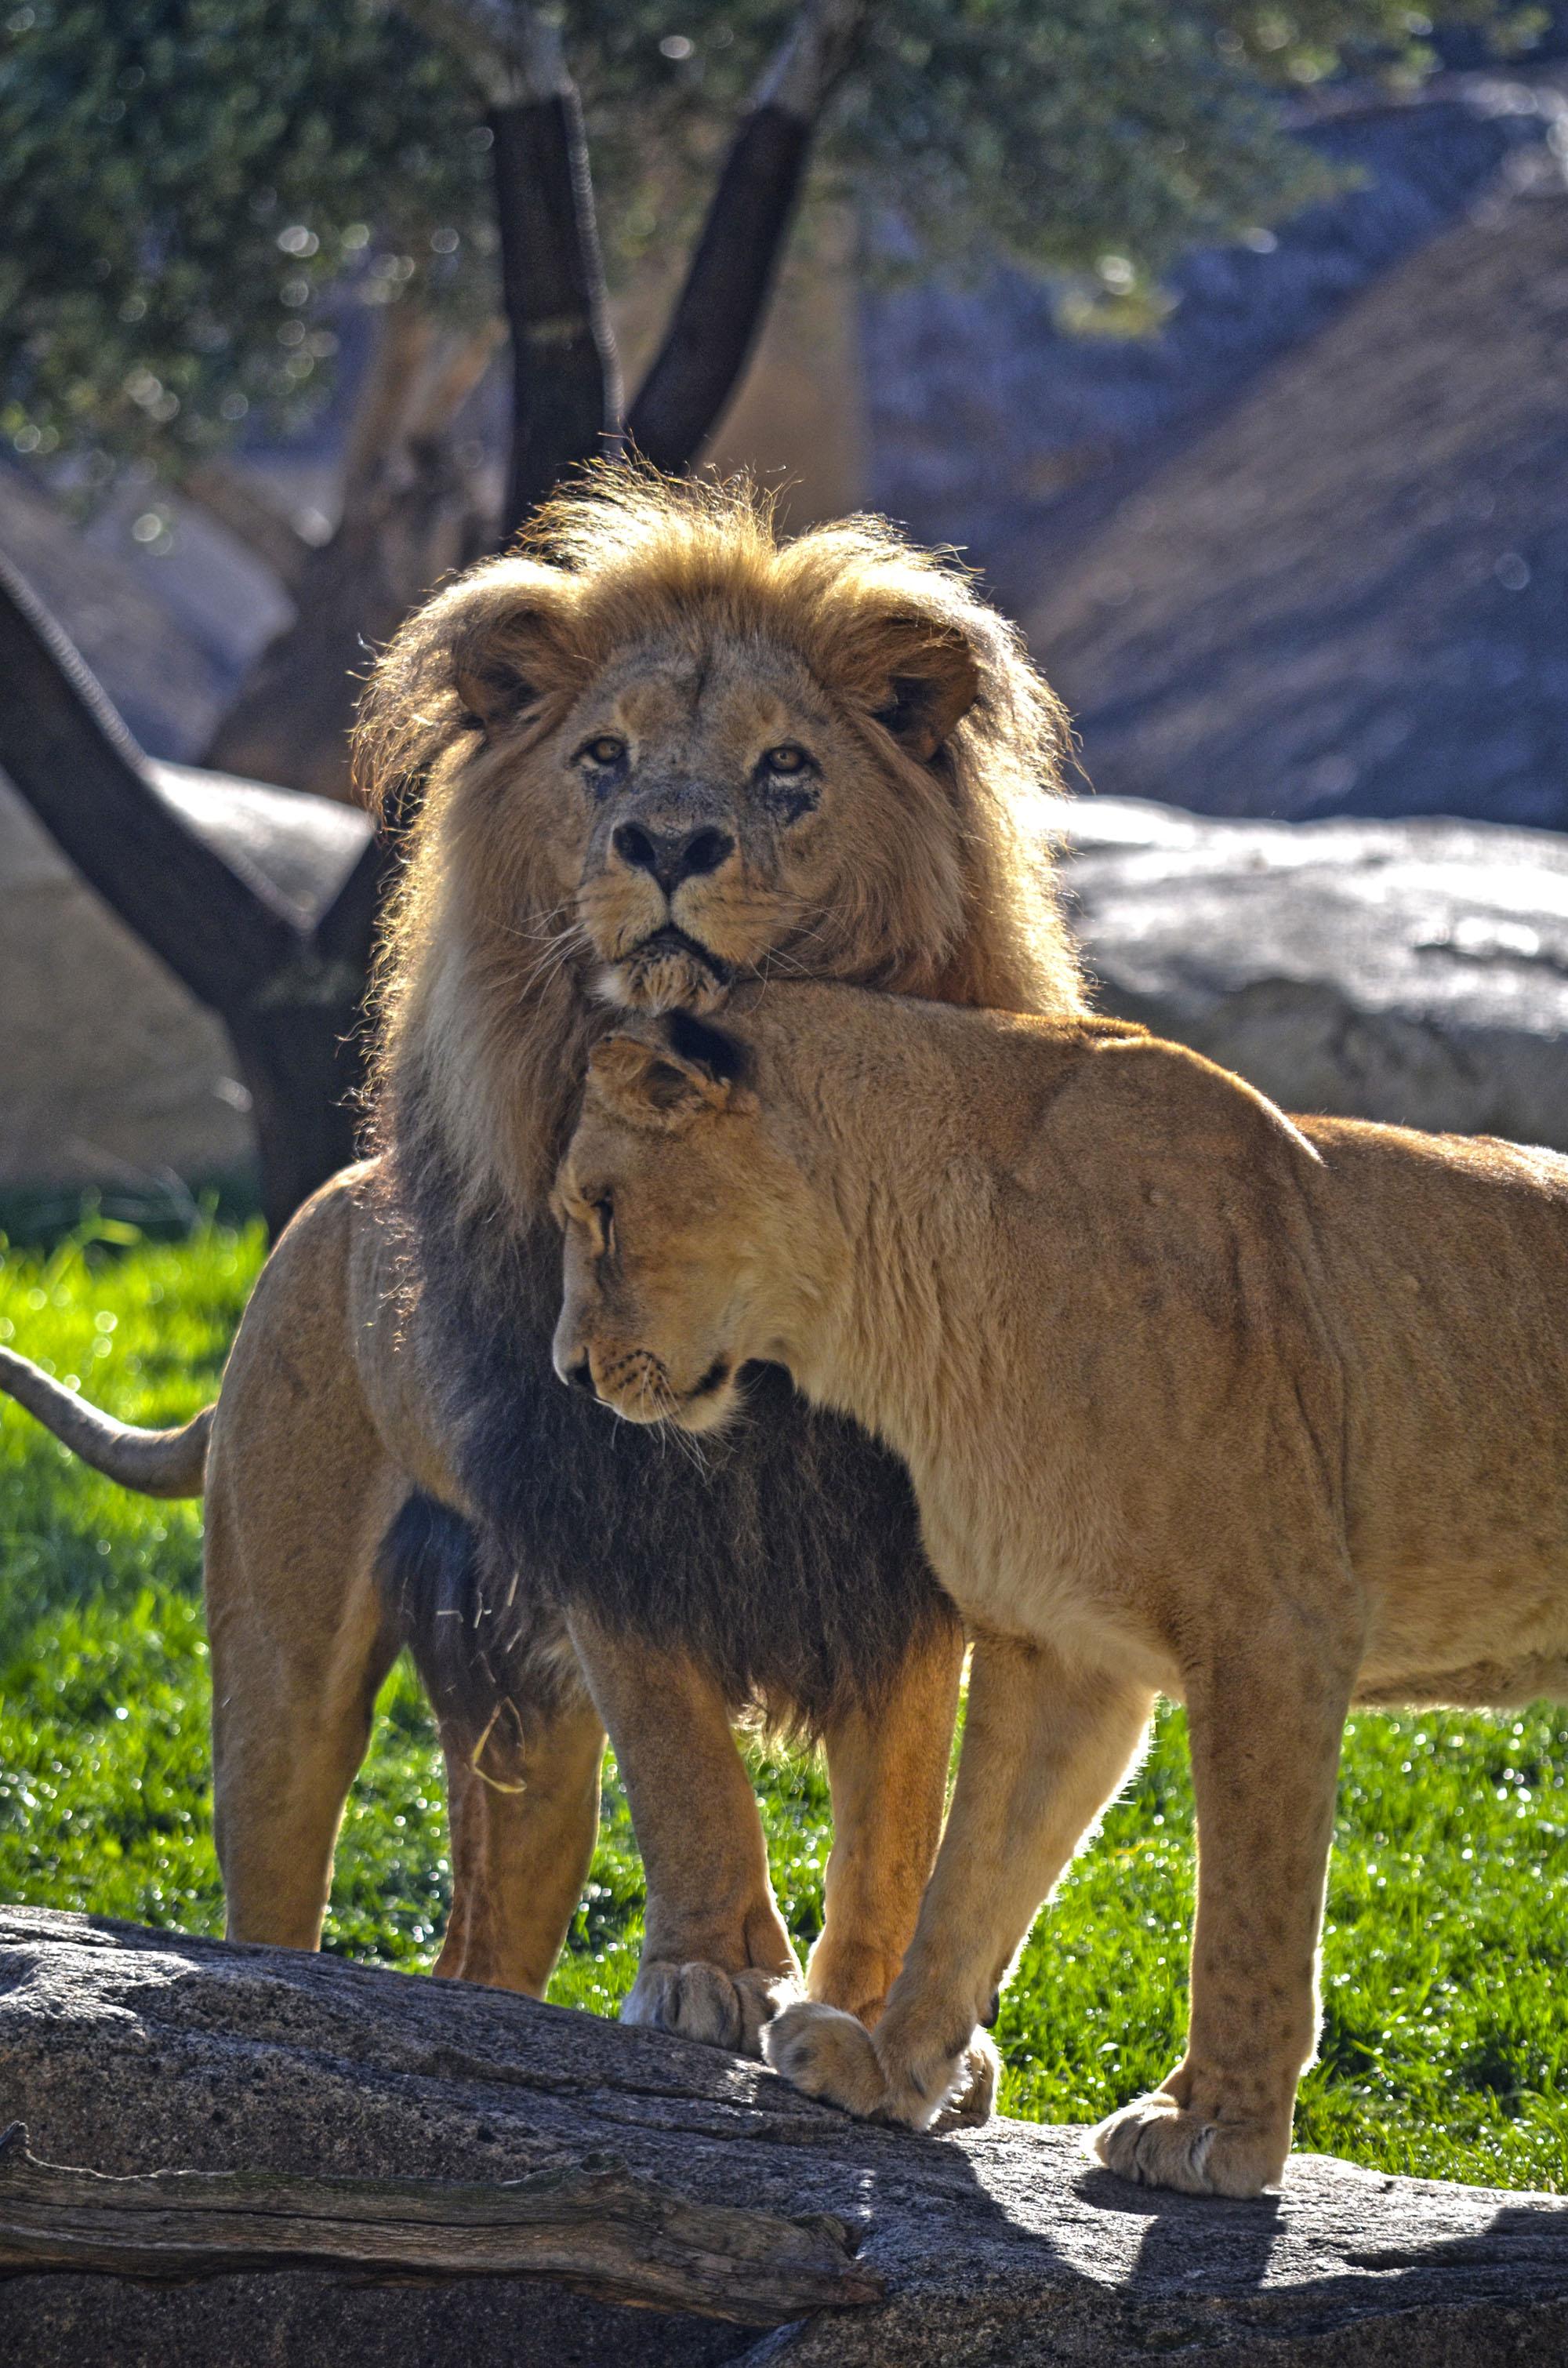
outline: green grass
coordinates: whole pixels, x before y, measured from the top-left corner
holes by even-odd
[[[1384,2169],[1506,2185],[1568,2190],[1568,1713],[1552,1708],[1517,1718],[1357,1716],[1346,1741],[1324,1955],[1325,2026],[1319,2063],[1303,2084],[1297,2142]],[[221,1897],[210,1834],[206,1656],[199,1599],[199,1528],[195,1507],[150,1505],[86,1473],[15,1408],[0,1413],[0,1898],[110,1913],[201,1932],[221,1930]],[[1192,1878],[1192,1810],[1182,1719],[1167,1714],[1140,1774],[1032,1935],[996,2031],[1007,2061],[1004,2108],[1030,2118],[1091,2120],[1164,2075],[1180,2046]],[[44,1255],[0,1247],[0,1333],[129,1419],[179,1421],[208,1397],[262,1252],[260,1230],[206,1222],[185,1240],[159,1243],[89,1220]],[[386,1684],[374,1744],[343,1830],[327,1946],[416,1968],[433,1957],[450,1890],[442,1791],[431,1721],[413,1676],[401,1665]],[[631,1985],[641,1925],[642,1879],[623,1799],[611,1773],[599,1854],[551,1995],[606,2013]],[[802,1946],[816,1934],[830,1817],[821,1770],[807,1760],[756,1755],[778,1893]]]

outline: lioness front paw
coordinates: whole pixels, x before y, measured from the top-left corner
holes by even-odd
[[[982,2126],[992,2117],[1002,2064],[994,2044],[983,2031],[975,2031],[965,2051],[957,2078],[946,2102],[929,2125],[933,2134],[941,2135],[954,2129]]]
[[[635,1985],[622,2006],[619,2019],[755,2057],[761,2055],[761,2032],[775,2015],[801,1996],[801,1984],[794,1975],[747,1968],[733,1974],[711,1963],[651,1961],[641,1965]]]
[[[1256,2196],[1280,2179],[1289,2151],[1290,2128],[1258,2121],[1224,2121],[1183,2108],[1171,2096],[1157,2092],[1136,2100],[1106,2119],[1089,2136],[1089,2148],[1104,2166],[1130,2181],[1193,2194],[1244,2198]]]
[[[957,2045],[908,2053],[887,2042],[886,2026],[873,2035],[855,2017],[809,1999],[787,2008],[764,2032],[764,2053],[771,2066],[805,2092],[832,2102],[861,2117],[893,2123],[912,2129],[938,2131],[982,2123],[990,2116],[999,2062],[991,2041],[978,2030]]]

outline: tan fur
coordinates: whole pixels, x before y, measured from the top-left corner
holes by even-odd
[[[1077,970],[1055,904],[1040,793],[1058,784],[1066,727],[1010,630],[977,599],[964,573],[862,518],[781,542],[763,496],[608,469],[546,512],[526,546],[452,584],[406,625],[379,664],[366,700],[358,768],[371,802],[421,796],[384,963],[376,1121],[384,1158],[326,1187],[281,1236],[239,1332],[218,1413],[207,1486],[219,1839],[233,1934],[313,1946],[327,1895],[334,1838],[391,1642],[371,1575],[379,1538],[413,1486],[464,1511],[454,1463],[452,1393],[415,1291],[403,1289],[382,1215],[381,1174],[420,1130],[437,1136],[465,1208],[541,1213],[592,1044],[622,1005],[712,1007],[736,977],[835,973],[947,997],[1030,1008],[1077,1008]],[[537,1992],[550,1974],[594,1846],[603,1710],[634,1803],[649,1882],[647,1952],[630,2012],[700,2036],[745,2043],[800,1972],[770,1891],[760,1828],[721,1695],[690,1656],[656,1668],[644,1645],[579,1624],[585,1679],[480,1732],[444,1731],[452,1798],[453,1910],[438,1971]],[[938,1832],[958,1664],[949,1638],[913,1653],[875,1722],[848,1711],[824,1734],[837,1830],[811,1993],[873,2017],[903,1956]],[[738,814],[733,853],[666,894],[610,843],[619,818],[653,825]],[[811,751],[815,804],[796,820],[756,821],[742,792],[767,748],[798,741]],[[591,780],[580,751],[613,731],[635,760],[619,789]],[[712,958],[653,939],[672,921]]]
[[[1010,1019],[810,985],[736,998],[702,1057],[647,1020],[603,1046],[558,1189],[568,1237],[558,1369],[582,1364],[621,1415],[710,1430],[731,1414],[745,1360],[782,1360],[807,1394],[875,1429],[909,1462],[932,1558],[975,1637],[969,1713],[955,1803],[914,1941],[874,2035],[822,2005],[791,2006],[764,2037],[768,2058],[801,2086],[863,2112],[926,2127],[960,2076],[1032,1917],[1135,1758],[1157,1690],[1187,1704],[1200,1838],[1187,2052],[1161,2090],[1111,2116],[1094,2137],[1100,2159],[1128,2177],[1199,2192],[1253,2194],[1282,2171],[1297,2079],[1315,2041],[1315,1963],[1342,1725],[1350,1702],[1500,1704],[1568,1692],[1568,1159],[1540,1150],[1325,1120],[1290,1121],[1250,1088],[1187,1052],[1109,1023]]]

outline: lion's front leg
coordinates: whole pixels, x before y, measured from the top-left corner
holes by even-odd
[[[1110,1674],[1071,1670],[1050,1649],[984,1635],[976,1642],[965,1736],[952,1809],[907,1957],[873,2032],[834,2008],[810,2000],[787,2009],[764,2035],[767,2058],[798,2086],[858,2113],[926,2130],[983,2115],[994,2086],[996,2058],[982,2027],[993,2019],[997,1994],[1036,1911],[1131,1762],[1149,1717],[1148,1691]]]
[[[721,1691],[694,1660],[616,1637],[585,1615],[574,1614],[570,1624],[594,1700],[610,1736],[627,1793],[646,1877],[645,1939],[637,1979],[621,2017],[754,2056],[759,2054],[761,2030],[781,2006],[801,1995],[801,1966],[771,1892],[761,1821]]]
[[[872,2025],[878,2020],[912,1939],[939,1841],[963,1648],[956,1616],[914,1642],[892,1685],[870,1706],[853,1704],[827,1724],[824,1737],[833,1809],[834,1838],[825,1874],[824,1929],[808,1963],[806,1994]]]
[[[1187,1701],[1200,1854],[1188,2039],[1185,2057],[1161,2089],[1108,2117],[1090,2141],[1101,2162],[1129,2180],[1199,2194],[1253,2196],[1279,2179],[1289,2154],[1296,2084],[1313,2050],[1317,2027],[1316,1954],[1332,1833],[1340,1743],[1353,1680],[1356,1654],[1343,1638],[1264,1610],[1245,1632],[1220,1641],[1209,1668],[1189,1683]]]

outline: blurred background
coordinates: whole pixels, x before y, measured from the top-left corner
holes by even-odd
[[[1561,1049],[1568,1002],[1568,10],[1477,0],[1440,20],[1387,0],[1165,7],[1133,0],[929,0],[768,6],[367,0],[325,12],[302,0],[29,0],[0,17],[0,554],[11,567],[0,683],[0,1191],[151,1197],[255,1168],[274,1217],[351,1147],[347,1122],[301,1113],[340,1097],[376,882],[347,783],[345,733],[368,654],[444,573],[501,545],[551,481],[625,427],[663,465],[753,469],[796,524],[865,505],[964,553],[1072,706],[1094,799],[1070,818],[1072,890],[1106,1001],[1216,1051],[1290,1103],[1568,1141]],[[108,707],[71,693],[74,649]]]

